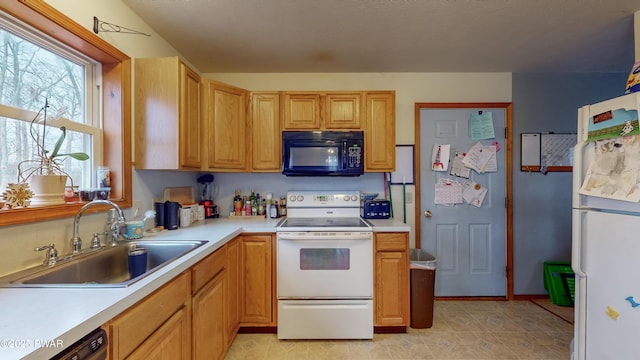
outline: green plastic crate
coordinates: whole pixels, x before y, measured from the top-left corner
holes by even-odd
[[[575,274],[573,273],[561,273],[562,280],[565,288],[565,292],[569,294],[570,296],[572,306],[575,302]]]
[[[561,306],[572,306],[574,302],[574,285],[575,283],[573,271],[569,262],[559,262],[549,261],[544,263],[544,287],[548,292],[552,303]]]

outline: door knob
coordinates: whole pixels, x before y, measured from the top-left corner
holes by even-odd
[[[428,210],[427,209],[424,213],[424,215],[427,219],[428,218],[432,217],[432,212]]]

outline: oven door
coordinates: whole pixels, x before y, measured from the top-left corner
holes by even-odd
[[[361,299],[372,298],[373,288],[373,241],[371,232],[310,232],[277,232],[277,286],[279,299]]]

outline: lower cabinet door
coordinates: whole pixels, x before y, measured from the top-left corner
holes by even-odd
[[[190,329],[189,316],[190,315],[187,307],[183,307],[172,316],[144,342],[126,359],[131,360],[184,360],[191,359],[191,350],[189,333]]]
[[[198,292],[193,296],[193,331],[192,336],[194,344],[193,348],[194,350],[193,359],[223,359],[227,349],[225,314],[225,302],[226,270],[223,270]]]
[[[272,287],[272,262],[273,254],[272,247],[273,243],[271,235],[242,235],[240,252],[241,260],[241,284],[242,288],[241,293],[240,321],[242,326],[264,326],[272,323],[272,300],[273,296]]]
[[[380,252],[376,254],[375,296],[375,326],[409,326],[408,271],[408,260],[406,252]]]

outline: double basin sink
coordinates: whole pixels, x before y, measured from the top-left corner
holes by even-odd
[[[90,250],[59,262],[52,266],[46,266],[42,265],[8,275],[0,278],[0,287],[90,287],[125,287],[144,278],[155,271],[167,265],[208,242],[206,241],[174,240],[139,240],[137,241],[126,241],[114,246],[103,247],[95,250]],[[143,248],[147,250],[147,268],[144,273],[133,278],[129,276],[128,261],[128,253],[135,248]]]

